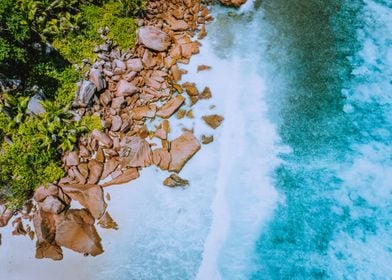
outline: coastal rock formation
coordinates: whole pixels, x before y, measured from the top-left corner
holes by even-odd
[[[73,199],[79,202],[83,206],[88,209],[92,216],[97,219],[101,218],[106,210],[107,205],[104,199],[104,194],[101,186],[93,184],[82,185],[80,184],[75,184],[73,185],[69,185],[63,186],[63,190]]]
[[[146,167],[152,164],[152,155],[150,146],[148,142],[142,138],[138,136],[129,136],[131,137],[126,137],[122,140],[121,145],[120,155],[121,159],[121,163],[123,167]]]
[[[9,220],[12,218],[13,214],[13,212],[5,207],[4,205],[0,205],[0,227],[4,227],[8,225]]]
[[[55,222],[56,227],[55,236],[55,241],[58,246],[65,247],[80,253],[95,256],[104,252],[101,244],[101,240],[94,226],[94,219],[86,209],[72,209],[63,215],[55,215]]]
[[[183,104],[185,99],[183,96],[179,95],[177,95],[177,96],[171,99],[167,102],[157,111],[156,115],[162,118],[168,118],[173,114],[174,114],[179,107]]]
[[[157,28],[152,26],[144,26],[139,29],[138,34],[138,39],[140,43],[144,45],[148,48],[152,50],[161,52],[166,50],[169,47],[170,43],[170,38],[168,34]]]
[[[171,142],[170,150],[171,160],[169,167],[169,171],[180,172],[183,167],[188,160],[200,149],[200,145],[198,141],[194,135],[190,132],[187,132],[182,135]]]
[[[108,182],[103,184],[103,187],[107,187],[112,185],[123,184],[135,179],[139,177],[139,173],[137,169],[138,168],[130,168],[128,169],[116,177],[112,180]]]

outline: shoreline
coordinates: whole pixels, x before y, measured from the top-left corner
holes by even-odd
[[[199,92],[195,84],[187,83],[182,87],[176,83],[185,72],[179,68],[177,63],[188,63],[192,55],[198,53],[200,44],[197,40],[190,39],[198,33],[198,39],[205,37],[205,23],[211,19],[206,5],[200,5],[199,1],[188,1],[178,8],[176,3],[161,1],[150,1],[145,19],[139,22],[138,43],[130,52],[122,53],[111,46],[109,41],[100,47],[98,56],[101,60],[95,62],[88,74],[89,79],[82,82],[79,89],[79,100],[85,101],[86,96],[91,94],[90,86],[94,84],[97,90],[102,92],[99,97],[90,96],[93,101],[91,108],[82,106],[78,113],[82,115],[89,110],[93,114],[99,114],[104,123],[106,133],[94,130],[91,136],[80,139],[77,150],[64,156],[63,162],[68,175],[55,184],[51,184],[48,188],[39,187],[34,196],[35,202],[28,203],[12,222],[14,228],[13,235],[28,235],[33,241],[37,236],[36,258],[63,259],[61,246],[88,255],[100,255],[103,251],[100,238],[95,228],[95,220],[99,221],[100,227],[116,229],[116,224],[106,210],[108,195],[105,199],[102,187],[129,182],[139,177],[139,168],[155,165],[164,170],[179,172],[185,164],[200,148],[199,140],[194,137],[192,132],[186,131],[172,146],[176,148],[169,149],[168,134],[170,129],[166,120],[178,111],[185,100],[182,96],[186,94],[193,106],[200,99],[209,98],[212,93]],[[147,119],[155,118],[156,114],[162,117],[163,122],[152,134],[145,125]],[[1,217],[5,225],[15,216],[1,208]],[[184,182],[175,178],[167,184],[173,186],[184,185]],[[81,204],[85,209],[70,209],[72,200]],[[216,116],[210,117],[210,126],[219,126],[222,120],[216,121]],[[100,185],[100,181],[110,176],[112,181]],[[160,140],[163,147],[153,150],[151,146],[156,145]],[[132,111],[138,113],[125,116],[124,111]],[[160,108],[153,103],[166,101]],[[186,117],[192,118],[192,111],[185,112]],[[158,33],[162,41],[157,43],[155,39]],[[158,26],[159,28],[144,28],[147,26]],[[172,159],[177,161],[171,166]],[[87,242],[94,244],[86,247]],[[140,30],[147,30],[142,35]],[[131,153],[136,146],[136,153]],[[179,91],[174,98],[175,91]],[[146,142],[147,137],[151,143]]]

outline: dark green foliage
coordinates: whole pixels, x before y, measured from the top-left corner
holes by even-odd
[[[81,135],[95,129],[102,129],[99,116],[85,116],[79,121],[75,121],[69,110],[76,90],[76,82],[81,79],[81,74],[70,65],[81,62],[83,58],[94,59],[94,47],[103,43],[97,30],[106,27],[110,28],[109,36],[121,49],[130,49],[135,41],[136,24],[131,16],[140,15],[146,4],[144,0],[0,0],[0,79],[16,79],[22,81],[19,88],[5,92],[0,92],[0,199],[5,198],[11,207],[20,207],[31,195],[38,186],[60,179],[64,174],[60,164],[62,152],[74,149],[74,146]],[[46,98],[42,104],[46,112],[40,115],[32,116],[26,114],[27,105],[31,96],[38,90],[43,92]]]

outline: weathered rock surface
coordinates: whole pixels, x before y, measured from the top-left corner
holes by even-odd
[[[169,167],[169,171],[174,171],[178,173],[183,167],[188,160],[200,149],[200,145],[196,137],[190,132],[187,132],[182,135],[171,142],[170,150],[171,160]]]
[[[86,209],[71,209],[66,214],[55,216],[56,231],[55,234],[55,241],[59,246],[63,246],[79,253],[95,256],[104,252],[101,244],[101,240],[94,226],[94,219]]]
[[[0,206],[0,227],[4,227],[8,225],[9,220],[12,218],[13,214],[14,213],[10,210],[5,208],[5,206],[1,205]]]
[[[80,184],[76,184],[72,185],[67,185],[63,187],[63,190],[73,199],[79,202],[80,204],[88,209],[94,218],[98,219],[102,217],[102,216],[106,210],[107,205],[104,199],[104,194],[101,186],[93,184],[82,185]]]
[[[125,80],[121,80],[118,82],[117,89],[117,96],[128,96],[133,94],[137,92],[138,90],[136,86],[131,83]]]
[[[171,154],[166,149],[160,148],[159,149],[155,149],[153,152],[153,164],[157,166],[163,170],[168,170],[171,160]]]
[[[106,88],[107,85],[105,80],[101,72],[97,69],[94,69],[94,68],[90,70],[89,75],[89,81],[93,83],[95,85],[97,92],[99,92]]]
[[[97,162],[99,161],[93,159],[88,162],[89,176],[87,182],[89,184],[96,184],[100,180],[103,170],[103,165],[101,162]]]
[[[157,108],[155,104],[151,104],[144,106],[136,107],[132,109],[132,118],[138,120],[140,120],[144,118],[152,118],[155,116]]]
[[[173,114],[174,114],[179,107],[184,103],[185,99],[183,96],[179,95],[175,96],[177,97],[174,97],[167,102],[157,111],[156,115],[162,118],[168,118]]]
[[[113,142],[111,138],[104,133],[101,132],[96,129],[92,131],[91,136],[93,138],[99,141],[99,143],[103,146],[110,148],[113,144]]]
[[[144,26],[139,29],[138,34],[138,38],[139,42],[146,46],[148,48],[155,51],[164,51],[169,47],[170,43],[170,38],[168,34],[157,28],[152,26]]]
[[[96,86],[91,82],[86,80],[82,80],[81,84],[77,93],[78,98],[82,104],[87,105],[89,105],[93,97],[97,90]]]
[[[98,223],[102,228],[109,229],[113,229],[118,230],[118,225],[113,219],[108,212],[105,212],[104,216],[100,219]]]
[[[221,125],[224,120],[224,118],[222,116],[215,114],[212,115],[204,116],[202,118],[206,123],[209,126],[214,129],[215,129]]]
[[[38,210],[33,217],[33,222],[37,238],[36,247],[36,253],[35,257],[39,259],[46,258],[50,258],[54,260],[62,260],[63,256],[61,247],[57,245],[55,240],[56,232],[56,227],[54,217],[54,215],[46,212],[42,210]]]
[[[123,172],[123,173],[112,180],[103,184],[102,186],[105,187],[111,186],[112,185],[123,184],[135,179],[139,177],[139,173],[137,169],[138,168],[128,168],[127,170]]]
[[[152,155],[150,146],[148,142],[142,138],[138,136],[123,137],[125,138],[121,142],[122,147],[120,151],[121,163],[123,167],[146,167],[152,164]]]
[[[181,177],[176,174],[171,174],[170,176],[165,179],[163,183],[165,186],[172,187],[176,187],[189,185],[189,181],[181,178]]]
[[[214,139],[213,135],[202,135],[202,144],[208,144],[212,142],[213,142]]]

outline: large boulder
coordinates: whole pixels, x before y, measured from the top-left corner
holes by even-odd
[[[41,209],[34,214],[33,218],[33,222],[37,238],[36,247],[36,253],[35,257],[39,259],[46,258],[50,258],[54,260],[60,260],[63,258],[62,251],[61,247],[57,245],[55,239],[56,231],[56,227],[54,217],[54,215],[46,212]]]
[[[121,142],[121,147],[120,153],[121,159],[121,163],[123,167],[146,167],[151,165],[152,161],[152,154],[150,146],[148,142],[142,138],[138,136],[129,136],[124,138]]]
[[[103,184],[103,187],[107,187],[113,185],[117,185],[126,183],[139,177],[139,173],[137,169],[138,168],[129,168],[120,175],[115,178],[112,180]]]
[[[139,29],[138,34],[138,39],[140,43],[144,45],[148,48],[155,51],[164,51],[169,47],[170,43],[170,38],[168,34],[157,28],[152,26],[144,26]]]
[[[64,185],[63,189],[71,198],[79,202],[80,204],[88,209],[94,218],[98,219],[102,217],[106,209],[107,205],[104,199],[104,194],[101,186],[93,184],[81,185],[83,184],[75,184],[71,185]]]
[[[200,145],[196,137],[190,132],[187,132],[182,135],[171,142],[170,149],[171,161],[169,167],[169,171],[180,172],[180,171],[188,160],[200,149]]]
[[[86,209],[71,209],[66,214],[55,216],[56,228],[55,240],[59,246],[63,246],[77,252],[94,256],[101,254],[103,250],[100,237],[98,234],[94,225],[94,219]]]

